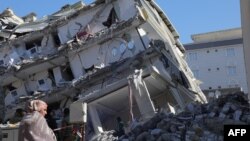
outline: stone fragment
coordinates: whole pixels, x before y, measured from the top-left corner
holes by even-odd
[[[150,136],[148,132],[144,132],[140,134],[136,139],[136,141],[146,141],[147,139],[148,137],[149,139],[149,135]]]
[[[162,130],[163,129],[154,129],[151,131],[151,135],[159,136],[157,135],[161,134]]]
[[[201,105],[195,103],[187,108],[188,112],[185,111],[181,113],[176,115],[164,113],[160,113],[155,116],[152,120],[145,123],[145,125],[139,125],[129,133],[117,141],[179,141],[183,140],[188,141],[223,141],[223,133],[224,125],[230,124],[231,125],[239,125],[250,124],[250,112],[249,105],[237,101],[241,96],[229,95],[227,96],[223,96],[219,99],[207,104]],[[112,137],[112,134],[108,133],[104,133],[101,135],[105,137],[99,137],[98,141],[115,141],[118,139]],[[194,109],[192,108],[199,109],[197,113],[196,111],[190,112]]]
[[[211,114],[210,112],[208,116],[211,117],[213,117],[217,114],[215,112],[211,112]]]
[[[227,116],[223,113],[220,113],[219,116],[222,120],[223,119]]]
[[[222,109],[222,112],[226,114],[226,112],[227,114],[230,108],[230,103],[229,105],[228,103],[224,105]]]
[[[242,111],[240,110],[238,110],[234,112],[233,119],[237,121],[239,121],[242,114]]]

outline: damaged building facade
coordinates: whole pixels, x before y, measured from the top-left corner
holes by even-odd
[[[97,0],[89,5],[79,2],[72,5],[67,5],[57,12],[36,21],[34,12],[22,18],[16,16],[11,9],[6,9],[0,16],[0,79],[1,107],[5,120],[14,115],[15,109],[23,107],[26,99],[39,98],[51,104],[60,102],[60,107],[63,108],[72,103],[87,103],[88,107],[88,125],[92,127],[94,133],[97,134],[107,130],[114,129],[114,121],[117,116],[121,116],[126,122],[136,118],[140,119],[144,121],[152,117],[157,111],[164,110],[174,112],[180,112],[189,103],[195,101],[206,103],[207,101],[190,69],[185,61],[185,50],[179,40],[179,36],[168,18],[153,0]]]

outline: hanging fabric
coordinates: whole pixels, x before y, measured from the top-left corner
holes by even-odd
[[[118,21],[118,17],[116,13],[114,8],[112,8],[107,19],[108,20],[102,23],[102,24],[107,27],[109,28],[110,26]]]

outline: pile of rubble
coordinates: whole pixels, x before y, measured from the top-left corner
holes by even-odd
[[[134,128],[126,135],[124,135],[118,139],[112,136],[112,131],[103,133],[95,138],[94,141],[112,141],[116,140],[127,141],[223,141],[223,127],[228,124],[233,125],[250,125],[250,107],[248,103],[247,99],[243,93],[236,93],[234,94],[224,95],[217,99],[206,104],[192,103],[186,106],[186,110],[178,115],[174,115],[169,113],[159,113],[150,120],[141,125],[139,124]]]

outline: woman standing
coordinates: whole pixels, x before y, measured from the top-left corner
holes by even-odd
[[[22,120],[20,124],[18,137],[18,141],[57,141],[56,137],[54,133],[48,125],[45,118],[44,117],[47,113],[47,105],[44,101],[40,100],[33,100],[28,102],[27,101],[25,108],[27,112],[27,113]]]

